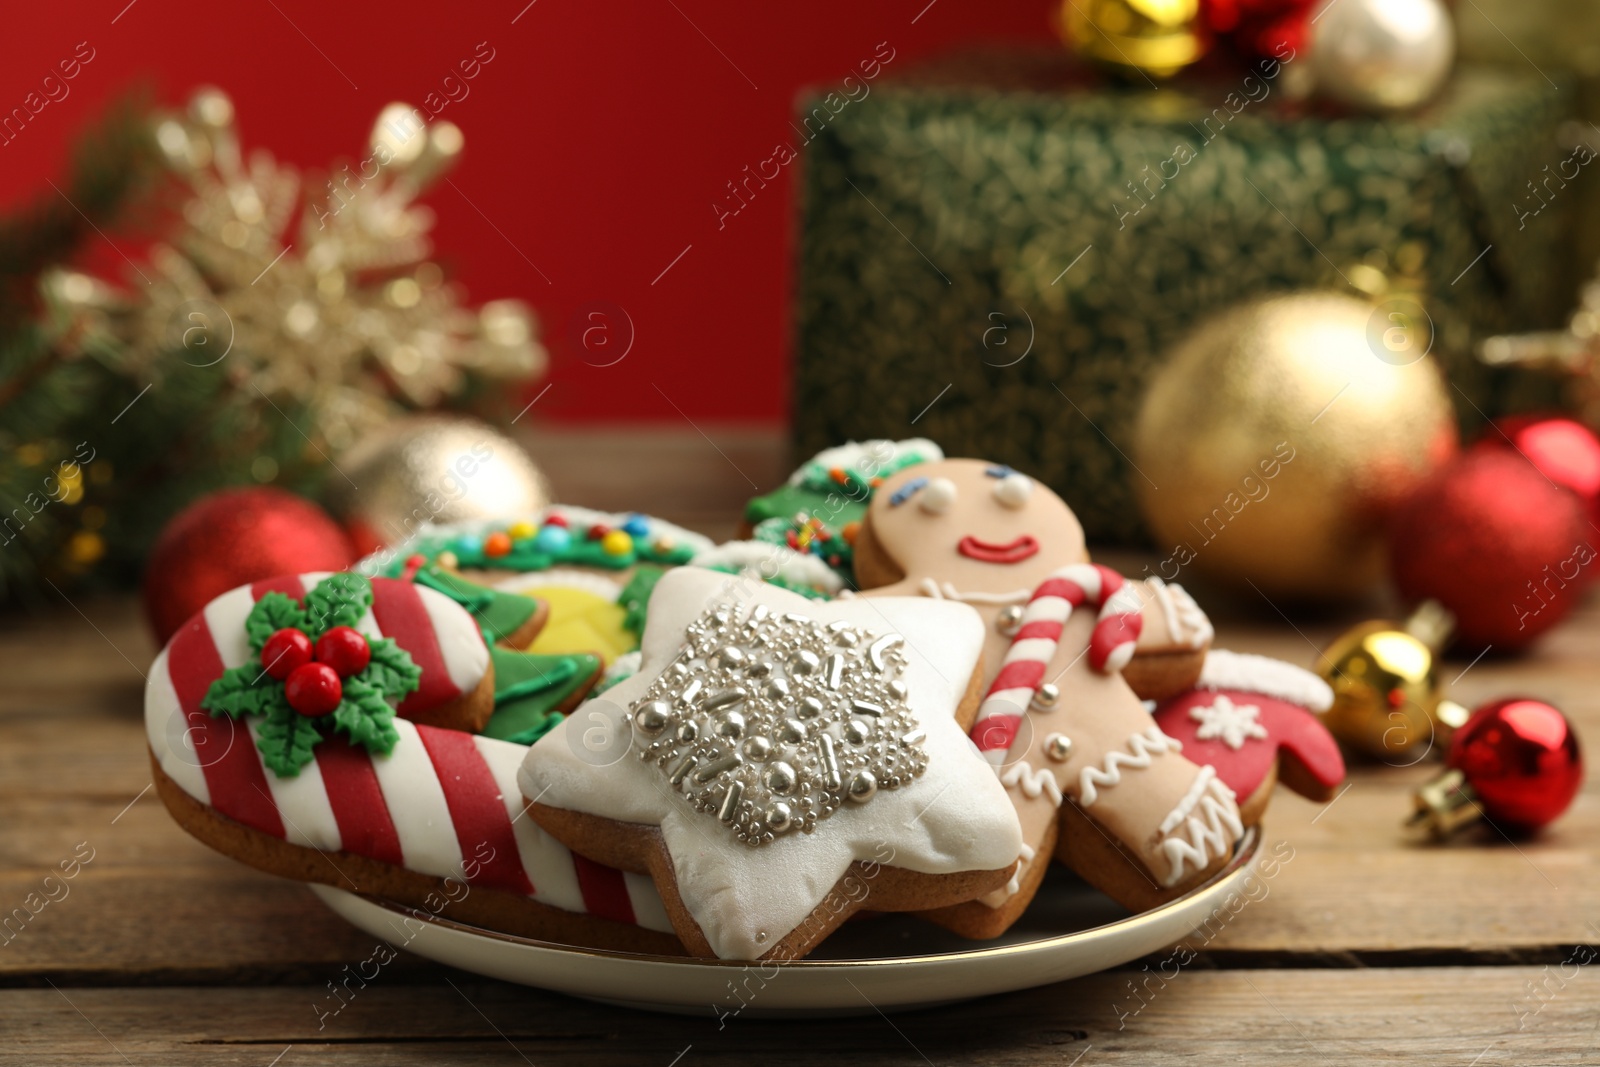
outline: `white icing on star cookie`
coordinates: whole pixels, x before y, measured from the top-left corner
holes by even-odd
[[[1022,851],[1021,832],[1013,806],[991,767],[977,753],[953,718],[980,658],[985,635],[982,621],[968,606],[908,598],[814,602],[775,587],[686,566],[669,572],[656,585],[643,639],[641,671],[577,711],[530,750],[518,778],[523,793],[545,805],[660,828],[674,871],[677,892],[717,957],[756,959],[802,924],[855,862],[872,860],[901,869],[935,875],[1007,869]],[[914,741],[926,768],[893,788],[878,788],[866,803],[844,803],[805,834],[797,824],[755,848],[741,841],[733,826],[680,792],[657,762],[638,758],[635,712],[649,708],[645,696],[684,651],[687,630],[712,606],[726,606],[732,624],[743,625],[757,607],[778,618],[791,613],[823,627],[837,623],[863,635],[850,649],[866,662],[889,655],[883,639],[899,635],[904,663],[893,676],[904,685],[904,704],[925,736]],[[597,762],[583,735],[603,705],[602,719],[625,717],[629,750]],[[836,744],[848,744],[836,720]]]

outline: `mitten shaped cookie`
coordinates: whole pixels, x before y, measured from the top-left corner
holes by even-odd
[[[1029,597],[1043,580],[1061,566],[1089,562],[1082,529],[1070,507],[1050,489],[1019,471],[983,460],[947,459],[918,464],[886,479],[873,496],[855,542],[855,569],[858,586],[872,595],[921,595],[970,603],[990,625],[984,653],[990,677],[998,670]],[[1143,634],[1123,673],[1141,699],[1159,699],[1190,688],[1197,677],[1213,632],[1207,617],[1181,587],[1152,578],[1128,584],[1145,618]]]
[[[1161,731],[1182,743],[1185,755],[1215,767],[1218,777],[1239,795],[1241,816],[1246,826],[1258,823],[1269,802],[1274,783],[1280,780],[1296,793],[1316,802],[1330,801],[1346,772],[1338,745],[1318,717],[1332,705],[1333,694],[1328,685],[1311,672],[1271,658],[1213,649],[1209,652],[1200,679],[1192,690],[1162,702],[1154,714]]]
[[[794,959],[804,955],[856,910],[925,910],[974,898],[1006,883],[1023,846],[1016,815],[992,769],[972,748],[959,722],[962,705],[977,705],[983,625],[964,605],[905,598],[813,602],[777,587],[695,568],[680,568],[663,576],[651,597],[639,672],[587,704],[530,750],[519,778],[532,818],[564,844],[600,863],[652,876],[682,942],[695,955],[737,959]]]
[[[482,715],[460,709],[491,704],[496,681],[491,654],[471,613],[442,593],[405,580],[310,574],[256,583],[225,593],[179,630],[149,671],[145,705],[147,735],[157,789],[179,825],[220,852],[268,872],[381,897],[489,928],[574,944],[666,952],[681,951],[650,881],[575,857],[525,818],[514,776],[527,747],[426,724],[432,721],[475,721]],[[321,679],[318,685],[293,684],[301,667]]]

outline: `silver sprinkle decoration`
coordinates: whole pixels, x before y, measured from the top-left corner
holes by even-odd
[[[630,707],[638,757],[658,767],[671,787],[742,842],[755,848],[790,832],[811,833],[842,806],[867,804],[880,792],[908,784],[927,770],[924,735],[907,702],[905,641],[897,634],[877,634],[843,620],[824,625],[800,613],[775,613],[759,605],[749,612],[727,607],[710,608],[686,628],[684,650]]]

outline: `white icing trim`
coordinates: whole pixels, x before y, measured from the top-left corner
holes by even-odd
[[[204,772],[191,748],[188,753],[174,751],[174,747],[189,745],[188,722],[184,715],[170,675],[167,649],[163,648],[150,669],[147,679],[145,699],[145,722],[148,741],[163,772],[187,794],[205,804],[209,804],[209,790],[204,777]],[[233,741],[239,741],[243,731],[235,731]]]
[[[596,689],[596,695],[606,690],[637,673],[641,665],[642,657],[638,649],[621,655],[605,670]]]
[[[1309,671],[1270,657],[1213,649],[1206,656],[1197,687],[1209,689],[1228,689],[1266,695],[1297,704],[1317,712],[1327,711],[1333,701],[1333,692],[1326,682]]]
[[[630,872],[623,872],[624,885],[629,898],[637,925],[650,930],[673,933],[673,926],[661,898],[649,876]]]
[[[1152,576],[1146,580],[1153,593],[1153,598],[1163,613],[1167,629],[1174,641],[1193,649],[1203,648],[1214,636],[1214,628],[1205,612],[1180,584],[1164,582],[1160,577]]]
[[[326,789],[318,762],[314,758],[291,777],[281,777],[269,771],[264,775],[270,795],[270,800],[277,809],[283,825],[286,841],[292,844],[313,848],[324,852],[337,851],[342,848],[342,839]],[[259,751],[261,716],[249,716],[245,721],[249,734],[236,733],[235,743],[249,743]]]
[[[929,576],[922,579],[920,592],[924,595],[937,599],[946,599],[970,604],[991,605],[1025,604],[1033,592],[1028,589],[1020,589],[1005,593],[995,593],[977,592],[963,593],[957,590],[952,583],[946,582],[941,585]]]
[[[463,626],[458,619],[466,610],[445,595],[425,586],[415,585],[416,591],[434,630],[447,672],[456,688],[464,694],[471,693],[481,682],[490,662],[489,651],[477,625]]]
[[[1018,786],[1025,797],[1032,799],[1044,794],[1048,795],[1054,806],[1059,807],[1063,801],[1063,795],[1054,773],[1048,768],[1035,768],[1022,759],[1003,772],[1000,778],[1002,785],[1009,787]]]
[[[1121,768],[1148,769],[1155,755],[1181,751],[1182,743],[1163,733],[1157,725],[1151,725],[1145,731],[1133,734],[1127,741],[1127,751],[1115,750],[1106,753],[1100,766],[1085,766],[1080,773],[1078,803],[1082,807],[1092,806],[1098,799],[1099,789],[1113,787],[1122,781]]]
[[[622,589],[622,583],[605,574],[571,567],[557,567],[545,571],[523,572],[493,583],[493,588],[502,592],[536,595],[538,590],[548,588],[576,589],[615,601]]]
[[[776,576],[793,585],[807,586],[833,596],[845,587],[843,579],[820,559],[809,553],[798,552],[785,546],[759,541],[730,541],[696,554],[690,561],[691,566],[716,569],[726,567],[738,568],[737,573],[757,579]]]
[[[1218,778],[1213,767],[1206,765],[1199,768],[1195,781],[1176,807],[1166,817],[1158,828],[1161,838],[1158,845],[1169,865],[1169,871],[1162,881],[1163,887],[1171,887],[1181,881],[1191,865],[1197,873],[1230,852],[1232,842],[1242,836],[1243,828],[1233,791]]]
[[[850,441],[820,451],[790,475],[787,484],[794,487],[803,481],[806,467],[814,463],[829,470],[835,468],[853,470],[860,475],[865,473],[859,464],[863,460],[869,460],[873,466],[889,466],[905,452],[921,453],[927,462],[936,462],[945,458],[942,449],[932,441],[924,438],[912,438],[900,441],[873,439],[861,442]],[[880,461],[879,456],[885,451],[887,445],[888,458]]]
[[[400,736],[390,755],[373,755],[371,762],[394,823],[406,868],[422,873],[442,877],[459,875],[463,857],[446,800],[430,758],[414,724],[408,720],[396,718],[393,723]]]

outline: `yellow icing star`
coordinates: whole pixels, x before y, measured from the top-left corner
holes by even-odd
[[[538,654],[592,653],[600,656],[607,667],[619,656],[638,648],[636,636],[624,627],[625,611],[621,606],[591,591],[565,586],[554,585],[526,589],[524,594],[546,602],[549,607],[549,620],[526,651]]]

